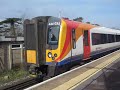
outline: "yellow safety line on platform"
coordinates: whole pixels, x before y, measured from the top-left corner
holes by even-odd
[[[72,79],[67,82],[66,82],[59,86],[53,89],[54,90],[64,90],[73,89],[79,85],[83,83],[91,77],[95,75],[103,69],[115,61],[119,59],[117,58],[120,58],[120,53],[116,55],[102,63],[94,67],[87,71],[82,74],[81,74],[78,76]]]

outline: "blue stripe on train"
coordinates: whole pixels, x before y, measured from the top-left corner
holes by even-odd
[[[83,60],[82,59],[81,55],[77,56],[73,56],[75,57],[65,59],[60,62],[56,63],[56,66],[60,66],[74,62],[79,61]],[[55,65],[55,63],[51,62],[47,62],[46,65]]]

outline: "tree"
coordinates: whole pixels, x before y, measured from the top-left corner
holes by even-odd
[[[85,22],[88,24],[90,24],[90,22]]]
[[[12,36],[15,36],[16,37],[15,27],[15,23],[18,23],[16,22],[23,20],[20,18],[8,18],[5,20],[0,22],[0,26],[1,25],[5,23],[6,24],[10,24],[10,29],[12,33],[11,32]]]
[[[83,17],[79,17],[72,20],[76,21],[83,22]]]
[[[101,26],[98,24],[93,24],[96,26]]]

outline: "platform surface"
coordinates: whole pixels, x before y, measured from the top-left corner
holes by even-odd
[[[30,87],[24,90],[67,90],[80,89],[78,90],[85,88],[86,85],[90,83],[93,79],[97,78],[102,72],[102,70],[106,70],[105,69],[110,67],[119,61],[120,61],[120,50],[117,51],[112,53],[96,60],[84,65],[74,69],[65,73],[52,78],[36,85]]]

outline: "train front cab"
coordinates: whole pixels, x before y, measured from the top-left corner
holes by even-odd
[[[25,38],[25,57],[28,66],[29,72],[36,75],[37,74],[47,75],[50,74],[50,76],[54,76],[55,67],[56,65],[55,58],[59,56],[59,51],[60,51],[58,47],[59,35],[60,30],[60,26],[61,20],[58,18],[53,17],[49,16],[42,16],[34,18],[32,20],[28,20],[28,19],[24,21]]]
[[[48,16],[46,17],[38,17],[34,18],[31,20],[25,20],[24,24],[25,36],[25,49],[26,55],[25,53],[27,63],[29,68],[30,72],[34,74],[44,74],[49,76],[53,76],[58,74],[61,72],[62,68],[67,68],[72,64],[72,60],[75,61],[74,58],[75,57],[76,59],[76,55],[73,55],[76,53],[76,49],[79,53],[81,51],[80,49],[83,49],[83,59],[85,60],[90,57],[90,29],[94,26],[87,25],[83,25],[79,23],[76,23],[72,21],[68,21],[66,20]],[[83,37],[82,41],[79,42],[77,41],[82,34],[83,36]],[[78,48],[77,44],[78,46],[79,44],[81,48]],[[68,65],[64,64],[67,63],[68,63]],[[67,56],[67,60],[65,60],[66,58]],[[78,52],[77,57],[79,54]],[[83,44],[83,45],[81,44],[82,42]],[[69,53],[70,55],[67,54]],[[82,52],[81,53],[82,55]],[[80,60],[79,61],[80,63]]]

